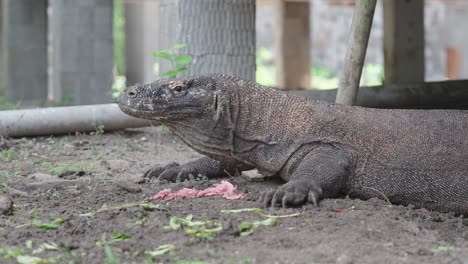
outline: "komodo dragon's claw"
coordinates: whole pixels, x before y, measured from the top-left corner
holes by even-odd
[[[260,201],[263,205],[264,208],[280,206],[284,208],[301,205],[307,202],[311,202],[315,206],[317,206],[319,198],[320,198],[321,190],[315,188],[310,184],[306,182],[302,181],[291,181],[281,186],[276,190],[270,190],[263,193],[260,197]]]
[[[160,166],[160,165],[153,167],[145,172],[143,175],[143,177],[149,179],[158,178],[161,174],[167,170],[175,167],[180,166],[177,162],[173,162],[169,163],[164,166]]]

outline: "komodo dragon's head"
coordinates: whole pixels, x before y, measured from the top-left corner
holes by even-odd
[[[127,87],[120,95],[118,99],[118,103],[121,110],[129,115],[141,118],[170,122],[192,118],[202,117],[206,114],[214,113],[216,108],[217,100],[216,84],[214,79],[209,76],[197,77],[182,79],[161,79],[149,84]]]

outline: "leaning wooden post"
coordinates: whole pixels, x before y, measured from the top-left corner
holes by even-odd
[[[357,0],[352,21],[350,38],[349,36],[343,74],[340,79],[338,91],[336,99],[336,103],[350,105],[354,105],[356,101],[358,89],[366,52],[369,37],[371,29],[374,12],[376,4],[376,0]]]

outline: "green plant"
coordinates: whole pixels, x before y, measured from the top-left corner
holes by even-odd
[[[97,124],[96,122],[95,127],[95,131],[90,132],[90,135],[98,136],[103,134],[104,132],[104,125],[102,124]]]
[[[154,257],[166,254],[174,250],[175,246],[172,244],[166,244],[160,246],[154,250],[152,251],[145,251],[145,254],[151,256],[149,257]]]
[[[270,217],[264,220],[260,220],[252,222],[243,222],[239,224],[239,235],[242,236],[246,236],[252,234],[254,230],[255,229],[261,226],[272,226],[277,224],[277,219],[273,217]]]
[[[118,256],[115,253],[110,246],[111,244],[126,240],[128,240],[132,239],[132,237],[123,233],[115,231],[111,233],[111,236],[108,240],[107,235],[105,232],[101,237],[101,241],[97,242],[96,241],[96,245],[100,247],[104,247],[104,251],[106,256],[104,263],[109,264],[116,264],[120,263]]]
[[[275,67],[273,63],[273,55],[271,51],[267,48],[261,47],[256,52],[256,82],[262,85],[266,86],[271,87],[275,86]]]
[[[282,218],[286,218],[299,216],[302,213],[296,213],[285,215],[272,215],[263,213],[263,209],[259,208],[239,208],[241,209],[222,210],[221,213],[238,213],[251,212],[256,213],[262,216],[268,218],[264,220],[259,220],[252,222],[243,222],[239,224],[238,228],[240,236],[244,236],[252,234],[255,229],[262,226],[272,226],[277,224],[277,219]]]
[[[11,149],[7,149],[0,151],[0,159],[6,162],[9,162],[16,158],[16,153],[13,149],[9,148]]]
[[[112,83],[111,95],[113,99],[117,99],[117,98],[120,94],[126,87],[126,76],[124,75],[118,75],[113,78],[115,78],[113,84]]]
[[[222,231],[222,224],[219,222],[213,222],[209,220],[205,221],[192,221],[194,215],[190,214],[183,218],[175,217],[171,217],[169,225],[164,227],[165,230],[184,230],[186,234],[193,235],[200,238],[211,239],[219,232]]]
[[[156,204],[149,202],[140,202],[136,203],[129,203],[121,205],[112,206],[108,206],[106,205],[102,208],[96,211],[89,212],[89,213],[82,214],[79,216],[91,216],[97,213],[108,212],[110,212],[114,210],[118,210],[126,208],[134,207],[138,207],[148,211],[160,210],[162,210],[160,211],[167,210],[162,208],[157,204]]]
[[[12,110],[20,108],[22,101],[13,102],[6,99],[5,92],[6,89],[4,88],[0,88],[0,111],[3,110]]]
[[[159,74],[161,78],[162,77],[174,78],[179,74],[183,72],[187,71],[186,65],[192,62],[192,57],[187,54],[180,54],[179,56],[177,50],[187,47],[185,44],[176,44],[175,46],[169,49],[162,50],[153,52],[152,55],[157,58],[163,59],[170,62],[172,66],[172,69]]]
[[[115,63],[117,70],[117,75],[121,76],[126,74],[125,59],[125,40],[126,36],[125,31],[125,6],[123,2],[119,0],[120,1],[114,1],[113,8],[113,50]]]
[[[131,228],[135,226],[142,225],[148,222],[149,222],[150,219],[141,212],[137,212],[131,216],[132,221],[131,221],[128,223],[126,225],[127,228]]]
[[[440,246],[431,250],[434,253],[441,253],[450,252],[455,250],[455,247],[450,245],[448,246]]]
[[[17,226],[16,228],[19,228],[28,226],[32,226],[40,229],[47,230],[51,230],[58,229],[65,221],[65,220],[59,217],[54,217],[51,215],[48,217],[52,220],[49,222],[42,222],[41,217],[41,209],[35,209],[31,211],[31,213],[33,218],[29,223]]]
[[[337,88],[339,83],[339,79],[335,72],[331,69],[324,65],[318,64],[314,64],[311,68],[311,72],[312,84],[311,82],[312,89],[333,89]]]

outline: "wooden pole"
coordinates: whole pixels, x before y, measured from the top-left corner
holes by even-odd
[[[374,13],[376,4],[376,0],[357,0],[356,3],[351,28],[351,33],[348,41],[348,45],[345,59],[344,70],[339,83],[339,87],[336,99],[336,103],[350,105],[355,104],[356,100],[363,66]]]

